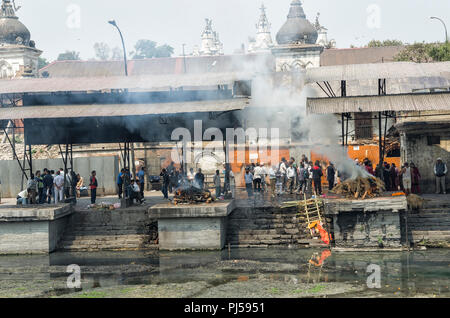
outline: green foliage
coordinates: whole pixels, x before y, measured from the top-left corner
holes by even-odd
[[[434,61],[450,61],[450,41],[446,43],[440,45],[432,46],[429,51],[429,54]]]
[[[106,43],[101,42],[99,43],[95,43],[94,45],[94,49],[96,57],[101,60],[108,60],[110,56],[111,49],[110,48]]]
[[[444,61],[450,61],[450,43],[423,43],[416,43],[407,46],[396,56],[394,58],[395,61],[405,61],[419,63],[437,62]]]
[[[107,296],[106,293],[107,292],[95,291],[89,291],[91,292],[86,292],[79,294],[78,294],[74,297],[83,298],[105,298]]]
[[[49,64],[49,61],[48,63],[47,59],[40,57],[38,57],[38,69],[41,69]]]
[[[172,47],[166,44],[159,46],[158,47],[156,42],[149,40],[139,40],[135,46],[135,51],[131,53],[133,59],[155,58],[162,57],[171,57],[174,51]]]
[[[71,60],[80,60],[80,53],[75,51],[67,51],[64,53],[59,54],[57,59],[58,61]]]
[[[321,285],[317,285],[315,286],[309,290],[310,292],[315,293],[322,291],[324,288],[325,290],[325,286]]]
[[[369,42],[367,46],[370,47],[377,47],[396,46],[400,46],[404,45],[402,41],[398,40],[387,40],[381,41],[377,40],[373,40]]]

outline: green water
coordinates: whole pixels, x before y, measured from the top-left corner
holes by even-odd
[[[336,297],[450,297],[450,250],[446,249],[404,252],[329,252],[325,250],[272,248],[274,249],[235,249],[218,252],[169,252],[147,251],[56,253],[45,256],[0,256],[0,297],[51,297],[58,296],[115,297],[120,295],[146,297],[311,297],[319,296]],[[81,272],[81,289],[67,289],[67,265],[77,264]],[[373,277],[374,271],[366,272],[375,265],[379,270],[379,281]]]

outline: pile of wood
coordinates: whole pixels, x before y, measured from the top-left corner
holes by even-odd
[[[212,203],[214,200],[210,191],[201,189],[192,186],[185,188],[180,188],[176,190],[174,195],[173,204],[177,205],[180,204],[189,204],[208,203]]]
[[[384,182],[380,179],[375,177],[358,177],[355,179],[349,179],[339,184],[334,188],[332,192],[346,197],[350,199],[361,199],[372,198],[381,196],[385,190],[385,186]]]

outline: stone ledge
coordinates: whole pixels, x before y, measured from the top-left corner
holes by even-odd
[[[228,217],[235,208],[235,201],[226,201],[224,202],[207,204],[189,205],[183,205],[161,204],[156,205],[149,208],[149,217],[157,219],[189,218],[207,218]]]
[[[402,196],[397,197],[383,197],[371,199],[361,200],[335,199],[324,199],[325,210],[325,214],[329,215],[338,214],[342,212],[391,212],[396,213],[408,210],[407,209],[407,202],[406,197]]]
[[[51,206],[6,206],[0,208],[0,222],[21,222],[44,221],[51,221],[59,219],[68,215],[72,214],[73,210],[72,206],[69,204],[63,204],[65,205]]]

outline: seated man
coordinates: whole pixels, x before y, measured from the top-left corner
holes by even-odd
[[[17,205],[26,205],[28,200],[28,191],[25,189],[18,194],[17,199]]]
[[[133,201],[135,198],[137,202],[138,200],[140,204],[144,203],[145,200],[143,198],[140,192],[140,190],[139,186],[135,180],[131,180],[130,198],[133,203]]]

